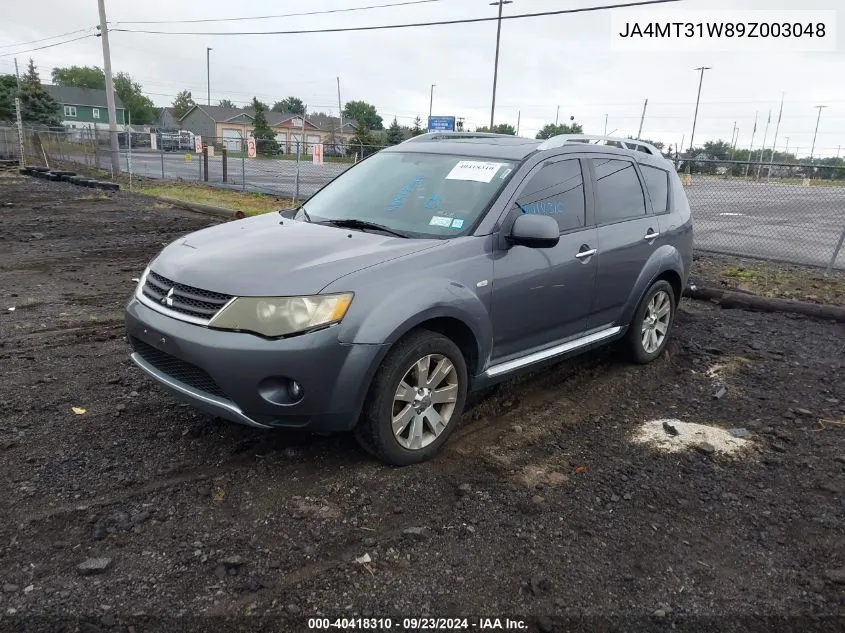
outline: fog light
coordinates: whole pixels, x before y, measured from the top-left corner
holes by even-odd
[[[290,395],[294,400],[298,400],[302,397],[303,391],[302,387],[297,381],[291,380],[289,384],[289,391]]]

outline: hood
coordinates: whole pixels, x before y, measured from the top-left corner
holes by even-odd
[[[277,212],[221,224],[192,233],[171,243],[151,263],[152,270],[178,283],[235,296],[286,296],[315,294],[341,276],[417,252],[438,246],[443,241],[409,239],[284,219]]]

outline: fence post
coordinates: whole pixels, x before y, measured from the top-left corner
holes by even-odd
[[[206,183],[209,179],[209,169],[208,171],[209,163],[209,149],[206,143],[203,147],[203,158],[202,162],[203,164],[204,176],[203,178]]]
[[[165,163],[164,152],[163,147],[160,147],[161,169],[161,176],[162,180],[165,179]]]
[[[843,227],[843,231],[840,235],[836,248],[835,248],[829,263],[826,271],[826,275],[829,275],[832,270],[839,253],[845,240],[845,227]]]
[[[227,158],[228,152],[227,148],[224,143],[221,149],[222,169],[222,179],[224,184],[227,183]]]
[[[19,140],[19,146],[20,156],[19,167],[21,168],[25,167],[25,155],[24,134],[21,111],[21,104],[19,98],[15,98],[16,118]]]
[[[296,164],[295,185],[294,204],[296,204],[299,198],[300,178],[300,142],[298,139],[296,142],[296,147],[297,155]]]

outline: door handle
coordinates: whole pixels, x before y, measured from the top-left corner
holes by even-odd
[[[660,233],[658,232],[651,231],[644,236],[644,240],[649,241],[659,237]]]
[[[598,249],[588,249],[590,250],[581,251],[577,253],[576,253],[575,257],[579,259],[587,258],[592,256],[592,255],[596,254],[597,250]]]

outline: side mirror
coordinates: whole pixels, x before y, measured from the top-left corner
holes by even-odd
[[[508,242],[513,245],[520,245],[532,248],[552,248],[558,244],[560,237],[560,231],[557,221],[552,217],[544,215],[523,215],[517,217],[507,238]]]

